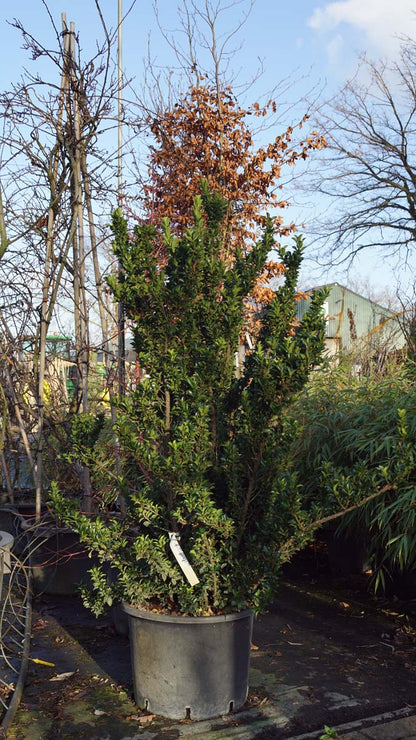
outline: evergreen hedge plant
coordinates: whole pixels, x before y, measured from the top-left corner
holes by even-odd
[[[88,517],[54,488],[52,500],[56,513],[81,534],[81,538],[104,564],[92,570],[93,589],[84,589],[84,600],[97,613],[118,599],[137,606],[188,615],[209,615],[251,607],[258,611],[274,596],[280,564],[312,537],[313,510],[305,505],[297,481],[287,469],[288,440],[282,424],[284,410],[307,381],[310,370],[319,363],[324,344],[323,292],[316,292],[300,326],[294,324],[297,279],[303,252],[302,238],[295,238],[293,249],[280,248],[280,256],[285,268],[284,281],[262,315],[262,328],[238,378],[234,358],[245,331],[245,303],[274,245],[273,220],[268,217],[262,238],[249,250],[227,244],[223,223],[228,208],[223,199],[205,188],[194,204],[194,227],[174,236],[167,221],[162,222],[167,261],[162,268],[155,253],[156,230],[150,225],[136,226],[132,236],[120,211],[113,213],[114,252],[121,266],[120,275],[108,279],[116,300],[122,303],[133,327],[138,362],[148,373],[133,393],[119,399],[117,433],[123,457],[123,472],[117,483],[126,501],[126,515],[120,518]],[[199,581],[191,586],[169,547],[174,535]]]

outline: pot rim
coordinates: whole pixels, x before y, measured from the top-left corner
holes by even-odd
[[[210,624],[230,622],[252,617],[254,613],[251,609],[245,609],[241,611],[209,616],[196,616],[174,615],[147,611],[138,607],[135,607],[125,602],[122,602],[122,609],[129,615],[141,619],[153,621],[174,623],[181,624]]]

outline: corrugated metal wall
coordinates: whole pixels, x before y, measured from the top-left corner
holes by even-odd
[[[335,345],[344,350],[349,350],[358,342],[364,339],[371,340],[376,345],[384,345],[389,351],[403,347],[405,343],[405,339],[398,316],[394,314],[389,310],[367,299],[337,283],[327,284],[330,291],[325,306],[328,315],[327,324],[327,338],[335,340]],[[309,301],[302,298],[297,305],[297,317],[300,321],[307,309]]]

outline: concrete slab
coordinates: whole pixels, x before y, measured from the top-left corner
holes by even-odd
[[[416,717],[408,717],[385,723],[378,724],[372,727],[368,727],[360,731],[355,731],[346,734],[342,734],[343,740],[416,740]]]

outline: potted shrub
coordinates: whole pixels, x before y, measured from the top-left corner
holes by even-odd
[[[262,239],[248,251],[226,244],[226,202],[203,186],[203,194],[194,201],[194,226],[175,237],[168,223],[163,221],[164,268],[155,254],[156,231],[151,225],[136,226],[132,237],[119,210],[113,215],[114,251],[122,269],[119,276],[108,280],[117,300],[123,304],[133,327],[138,362],[148,373],[135,392],[119,400],[117,432],[123,456],[123,473],[118,485],[126,501],[126,516],[112,521],[84,515],[54,488],[51,499],[58,515],[75,529],[104,565],[92,569],[93,588],[83,591],[84,600],[96,613],[120,599],[129,615],[136,702],[153,712],[172,717],[206,718],[240,707],[246,700],[252,614],[264,608],[274,595],[281,564],[313,534],[305,525],[311,515],[286,464],[287,439],[282,435],[282,415],[290,400],[306,382],[310,369],[319,362],[324,343],[323,293],[316,293],[300,326],[294,324],[296,285],[303,250],[301,237],[296,239],[292,250],[279,249],[286,274],[271,303],[262,312],[262,325],[240,372],[236,374],[235,355],[245,334],[245,303],[274,245],[273,220],[268,217]]]

